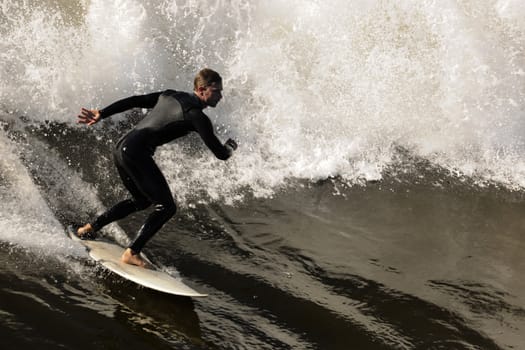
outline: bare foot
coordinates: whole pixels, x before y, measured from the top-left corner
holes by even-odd
[[[127,248],[124,252],[121,257],[121,261],[124,263],[134,265],[145,268],[147,267],[146,261],[140,256],[140,252],[139,254],[134,253],[130,248]]]
[[[77,229],[77,236],[82,239],[94,239],[95,237],[95,233],[92,226],[89,223]]]

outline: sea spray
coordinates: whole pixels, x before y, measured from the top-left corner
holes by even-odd
[[[266,1],[162,1],[151,3],[95,0],[78,3],[74,10],[54,7],[34,7],[25,2],[3,1],[1,91],[2,109],[14,116],[23,115],[40,124],[46,120],[73,123],[79,107],[101,107],[121,97],[168,88],[190,90],[194,73],[205,65],[219,70],[225,79],[225,97],[217,109],[206,110],[218,128],[220,138],[235,137],[241,145],[233,158],[226,163],[216,160],[195,136],[161,148],[156,156],[181,204],[190,198],[235,201],[247,191],[257,196],[269,196],[292,179],[315,181],[337,176],[348,185],[379,179],[399,160],[399,149],[454,174],[469,177],[480,183],[497,182],[515,190],[525,186],[524,131],[525,66],[523,12],[518,1],[378,1],[336,2],[270,0]],[[91,132],[106,136],[104,122],[93,128]]]
[[[0,132],[0,149],[2,156],[0,160],[0,198],[0,223],[2,227],[0,234],[0,241],[8,242],[21,246],[34,252],[38,252],[48,255],[82,254],[82,249],[76,249],[64,235],[57,235],[62,229],[60,223],[40,193],[27,169],[19,158],[20,150],[12,141],[7,138],[4,132]]]

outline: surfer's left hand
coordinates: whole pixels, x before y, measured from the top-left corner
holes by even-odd
[[[100,114],[99,110],[95,109],[91,109],[91,110],[84,108],[82,108],[80,114],[76,117],[78,117],[78,121],[77,122],[81,124],[86,124],[90,126],[96,123],[100,120]]]

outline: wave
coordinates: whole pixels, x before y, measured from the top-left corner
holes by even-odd
[[[256,196],[269,196],[292,179],[315,181],[335,177],[349,185],[383,178],[386,170],[397,164],[401,149],[455,175],[501,184],[513,190],[525,187],[525,127],[524,122],[525,90],[524,11],[519,1],[380,1],[335,2],[270,0],[266,1],[160,1],[150,5],[137,1],[91,1],[67,2],[48,1],[36,6],[21,1],[6,1],[2,7],[0,55],[0,96],[4,119],[26,116],[38,125],[48,121],[73,124],[79,107],[102,107],[119,98],[167,88],[189,90],[194,73],[205,65],[219,70],[225,79],[225,99],[217,109],[207,111],[218,127],[219,136],[239,139],[239,151],[227,164],[215,160],[195,138],[170,145],[159,150],[157,158],[174,189],[181,197],[197,192],[232,202],[242,197],[240,189],[248,189]],[[98,137],[106,137],[107,126],[103,125],[91,129]]]

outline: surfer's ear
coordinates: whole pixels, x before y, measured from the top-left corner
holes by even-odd
[[[204,92],[207,88],[206,86],[199,86],[196,91],[200,93]]]

